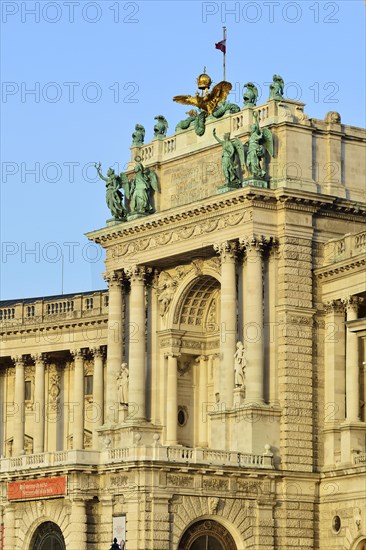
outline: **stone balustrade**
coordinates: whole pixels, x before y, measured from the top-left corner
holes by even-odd
[[[324,252],[324,266],[349,259],[364,253],[366,252],[366,231],[355,234],[349,234],[340,239],[332,239],[325,245]]]
[[[135,146],[131,147],[131,163],[128,169],[133,170],[135,158],[138,154],[144,164],[150,165],[172,159],[181,155],[185,152],[188,145],[190,151],[204,148],[215,143],[212,136],[212,131],[213,127],[217,128],[218,134],[229,131],[233,137],[246,133],[249,134],[250,126],[254,121],[253,112],[258,113],[258,119],[261,126],[265,126],[276,123],[283,122],[299,122],[305,124],[309,124],[308,118],[304,113],[304,103],[285,99],[281,101],[271,100],[264,104],[251,108],[243,108],[240,112],[232,114],[226,114],[222,118],[217,119],[211,116],[206,119],[206,131],[204,136],[197,136],[192,127],[187,130],[178,130],[177,133],[162,139],[155,139],[151,142],[140,147]]]
[[[36,299],[33,301],[21,302],[0,307],[0,325],[3,327],[12,327],[18,325],[30,325],[51,322],[55,320],[70,320],[108,314],[108,291],[100,291],[86,295],[78,294],[67,296],[60,296],[47,299]]]
[[[196,465],[208,465],[248,468],[274,469],[273,455],[267,447],[262,455],[198,448],[189,448],[181,446],[163,446],[159,445],[143,446],[137,446],[115,449],[107,449],[102,451],[84,450],[73,450],[33,454],[10,458],[0,458],[0,473],[53,467],[54,466],[83,465],[96,466],[100,465],[144,461],[191,464]]]

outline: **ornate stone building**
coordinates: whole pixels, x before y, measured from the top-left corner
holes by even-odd
[[[342,124],[337,113],[329,113],[324,120],[309,119],[301,102],[274,99],[261,106],[243,109],[218,120],[207,118],[205,135],[199,137],[192,128],[132,148],[132,154],[157,173],[160,189],[154,193],[155,213],[121,222],[112,221],[87,236],[105,248],[108,291],[0,303],[1,332],[0,385],[2,420],[0,424],[0,458],[2,549],[7,550],[108,550],[114,537],[126,540],[126,550],[256,550],[333,549],[366,550],[366,380],[365,376],[366,328],[365,131]],[[274,138],[274,156],[263,158],[268,177],[263,184],[245,179],[242,187],[224,192],[220,148],[211,131],[247,141],[254,112],[262,128],[270,128]],[[127,362],[129,378],[121,369]]]

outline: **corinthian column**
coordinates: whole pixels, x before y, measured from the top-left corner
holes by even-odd
[[[359,421],[359,403],[360,399],[359,384],[359,368],[358,337],[356,333],[351,331],[347,325],[346,354],[346,422]],[[356,320],[358,316],[358,299],[352,296],[347,302],[347,323],[350,321]]]
[[[220,343],[220,362],[219,385],[219,397],[222,404],[228,409],[232,407],[233,400],[234,380],[234,357],[236,346],[237,333],[236,326],[237,313],[235,260],[236,258],[236,243],[230,242],[226,242],[219,244],[214,244],[214,250],[220,255],[221,261],[221,304]]]
[[[104,386],[103,363],[103,353],[102,349],[97,347],[91,350],[94,358],[93,383],[93,405],[95,410],[93,416],[93,449],[98,449],[98,433],[96,430],[103,424],[104,414]]]
[[[45,431],[45,358],[44,354],[37,354],[31,357],[35,362],[35,383],[34,396],[36,415],[36,427],[34,431],[33,445],[34,453],[44,453]]]
[[[131,285],[130,298],[130,324],[129,347],[129,389],[128,393],[129,413],[132,419],[138,421],[146,419],[145,404],[145,390],[146,384],[145,361],[146,350],[145,323],[146,319],[145,308],[145,267],[135,266],[126,271],[126,275],[130,278]]]
[[[166,443],[170,445],[177,445],[177,415],[178,411],[177,390],[177,360],[180,354],[175,354],[170,352],[165,355],[168,361],[167,376],[167,418],[166,439]]]
[[[24,409],[25,397],[25,389],[24,366],[23,356],[17,356],[12,358],[15,365],[15,376],[14,399],[13,444],[13,455],[18,456],[24,453],[24,444],[25,440],[24,436],[25,422],[25,413]]]
[[[241,244],[245,247],[246,255],[246,304],[244,304],[245,310],[244,343],[246,351],[246,366],[245,370],[246,382],[246,402],[254,404],[259,404],[263,403],[263,380],[264,360],[263,317],[263,288],[262,265],[262,256],[264,240],[253,237],[241,240]]]
[[[106,422],[110,424],[118,422],[118,414],[119,408],[117,378],[120,372],[123,353],[122,345],[123,339],[123,313],[122,290],[122,277],[120,273],[116,272],[112,272],[105,275],[105,280],[108,282],[109,290],[108,327],[107,345],[106,390],[106,405],[105,409],[106,415]]]
[[[73,385],[74,383],[73,404],[73,426],[72,430],[73,436],[73,449],[78,450],[83,449],[84,445],[84,355],[81,349],[79,349],[71,352],[74,358],[74,378]]]

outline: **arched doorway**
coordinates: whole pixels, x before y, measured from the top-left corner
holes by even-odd
[[[357,544],[357,545],[355,550],[366,550],[366,538],[362,540]]]
[[[179,544],[178,550],[237,550],[237,548],[233,538],[224,526],[212,520],[202,520],[195,523],[185,531]]]
[[[49,521],[41,524],[36,530],[32,538],[31,543],[29,547],[30,550],[66,550],[66,547],[63,535],[60,528],[54,523]]]

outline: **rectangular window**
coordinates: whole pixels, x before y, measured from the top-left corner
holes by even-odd
[[[93,377],[92,375],[88,375],[84,377],[84,394],[87,395],[92,395],[93,393]]]
[[[32,397],[32,385],[31,381],[25,381],[25,401],[31,401]]]

